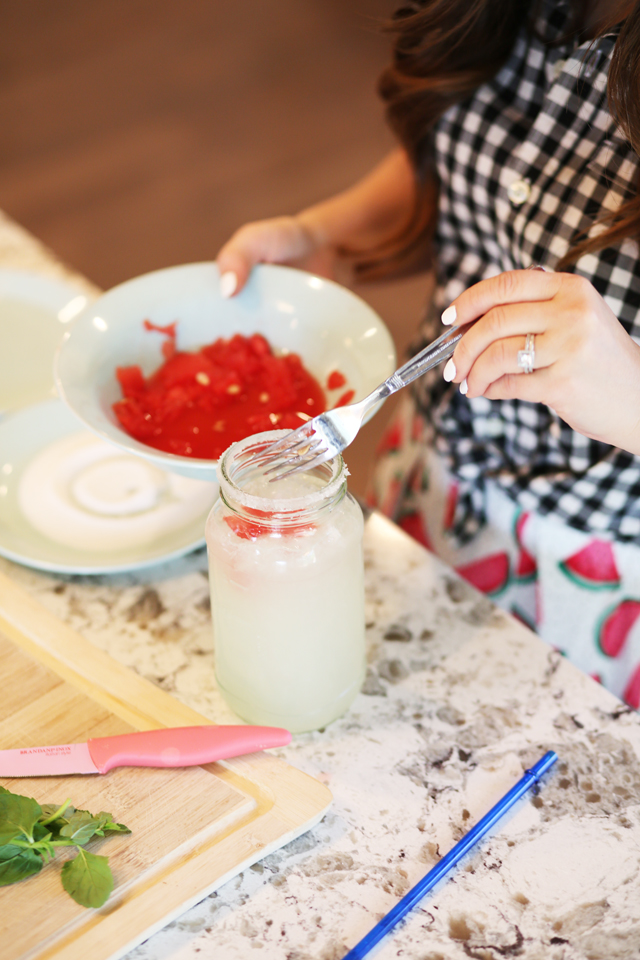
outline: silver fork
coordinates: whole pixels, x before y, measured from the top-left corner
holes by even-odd
[[[342,452],[356,437],[367,413],[379,402],[402,388],[453,354],[454,350],[464,331],[454,326],[404,364],[364,399],[356,403],[335,408],[315,417],[263,450],[253,461],[252,466],[265,474],[275,474],[270,480],[278,480],[296,473],[312,469]]]

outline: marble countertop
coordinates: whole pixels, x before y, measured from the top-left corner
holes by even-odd
[[[640,954],[640,717],[483,597],[388,521],[374,513],[366,523],[368,674],[363,690],[348,713],[322,731],[298,736],[278,755],[330,786],[335,801],[321,824],[233,879],[127,955],[127,960],[244,960],[251,955],[277,960],[339,960],[548,748],[561,758],[536,795],[532,792],[375,953],[380,959],[402,956],[410,960],[493,960],[516,956],[531,960],[631,960]],[[236,721],[215,687],[205,551],[145,571],[106,577],[52,576],[0,559],[0,568],[96,645],[217,723]],[[78,281],[27,233],[0,215],[0,266],[38,271]]]

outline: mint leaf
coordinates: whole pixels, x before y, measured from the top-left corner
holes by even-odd
[[[113,877],[106,857],[95,855],[83,849],[79,849],[78,856],[64,864],[61,873],[63,887],[76,902],[83,906],[96,908],[102,906],[108,898],[113,888]]]
[[[58,835],[62,838],[70,838],[75,844],[83,845],[94,836],[104,836],[105,832],[113,832],[130,833],[130,829],[123,824],[114,822],[111,814],[103,811],[94,816],[90,812],[83,810],[76,810],[66,823],[59,828]],[[49,826],[57,825],[59,821],[55,821]]]
[[[37,822],[34,826],[33,831],[33,841],[38,842],[43,840],[47,840],[52,836],[48,828],[44,826],[41,822]]]
[[[93,818],[100,821],[100,826],[96,833],[102,837],[107,832],[112,832],[131,833],[131,831],[126,825],[115,822],[111,814],[104,811],[102,811]]]
[[[59,831],[59,836],[65,838],[69,838],[76,844],[83,845],[89,841],[93,836],[101,830],[105,820],[94,817],[87,811],[77,810],[70,818],[68,822]]]
[[[42,812],[41,807],[34,799],[10,793],[9,791],[0,793],[0,846],[22,836],[29,841],[33,841],[33,830]]]
[[[27,848],[22,848],[12,844],[0,846],[0,886],[8,885],[22,880],[42,870],[43,862],[40,856],[32,850]]]
[[[108,821],[104,826],[102,830],[112,832],[118,832],[130,834],[132,831],[126,825],[118,823],[113,821]]]
[[[39,805],[34,799],[15,794],[0,785],[0,886],[12,884],[39,872],[43,866],[55,857],[56,848],[63,846],[77,846],[79,855],[62,866],[61,877],[64,889],[81,905],[94,908],[104,905],[112,890],[114,882],[106,857],[95,855],[84,850],[84,844],[94,837],[103,837],[106,832],[130,833],[129,828],[114,821],[111,814],[103,811],[94,816],[88,811],[74,808],[68,799],[63,805],[47,804]]]
[[[40,821],[45,827],[51,823],[66,822],[65,817],[67,819],[74,811],[69,798],[60,806],[56,807],[52,804],[42,805],[42,814]]]

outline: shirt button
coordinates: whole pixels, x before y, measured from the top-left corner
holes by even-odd
[[[552,438],[557,441],[561,439],[561,425],[557,420],[553,420],[549,427],[549,432]]]
[[[520,179],[511,183],[507,190],[507,194],[510,201],[513,205],[518,206],[523,204],[529,199],[531,192],[531,185],[529,181],[525,179]]]
[[[560,59],[553,65],[552,72],[553,78],[555,82],[558,79],[564,68],[567,60]]]

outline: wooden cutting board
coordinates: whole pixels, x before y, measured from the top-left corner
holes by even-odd
[[[37,801],[62,803],[70,797],[74,806],[96,813],[104,809],[133,830],[132,835],[114,835],[90,844],[90,850],[109,857],[116,888],[103,908],[93,910],[80,907],[63,890],[60,880],[61,854],[36,877],[0,889],[0,933],[3,960],[115,960],[240,871],[317,824],[332,800],[327,787],[266,752],[248,756],[201,767],[164,770],[119,767],[105,775],[1,780],[1,784],[16,793],[34,797]],[[0,573],[0,655],[2,686],[0,701],[0,749],[84,741],[89,737],[162,727],[206,724],[210,722],[106,655],[54,617],[7,577]]]

